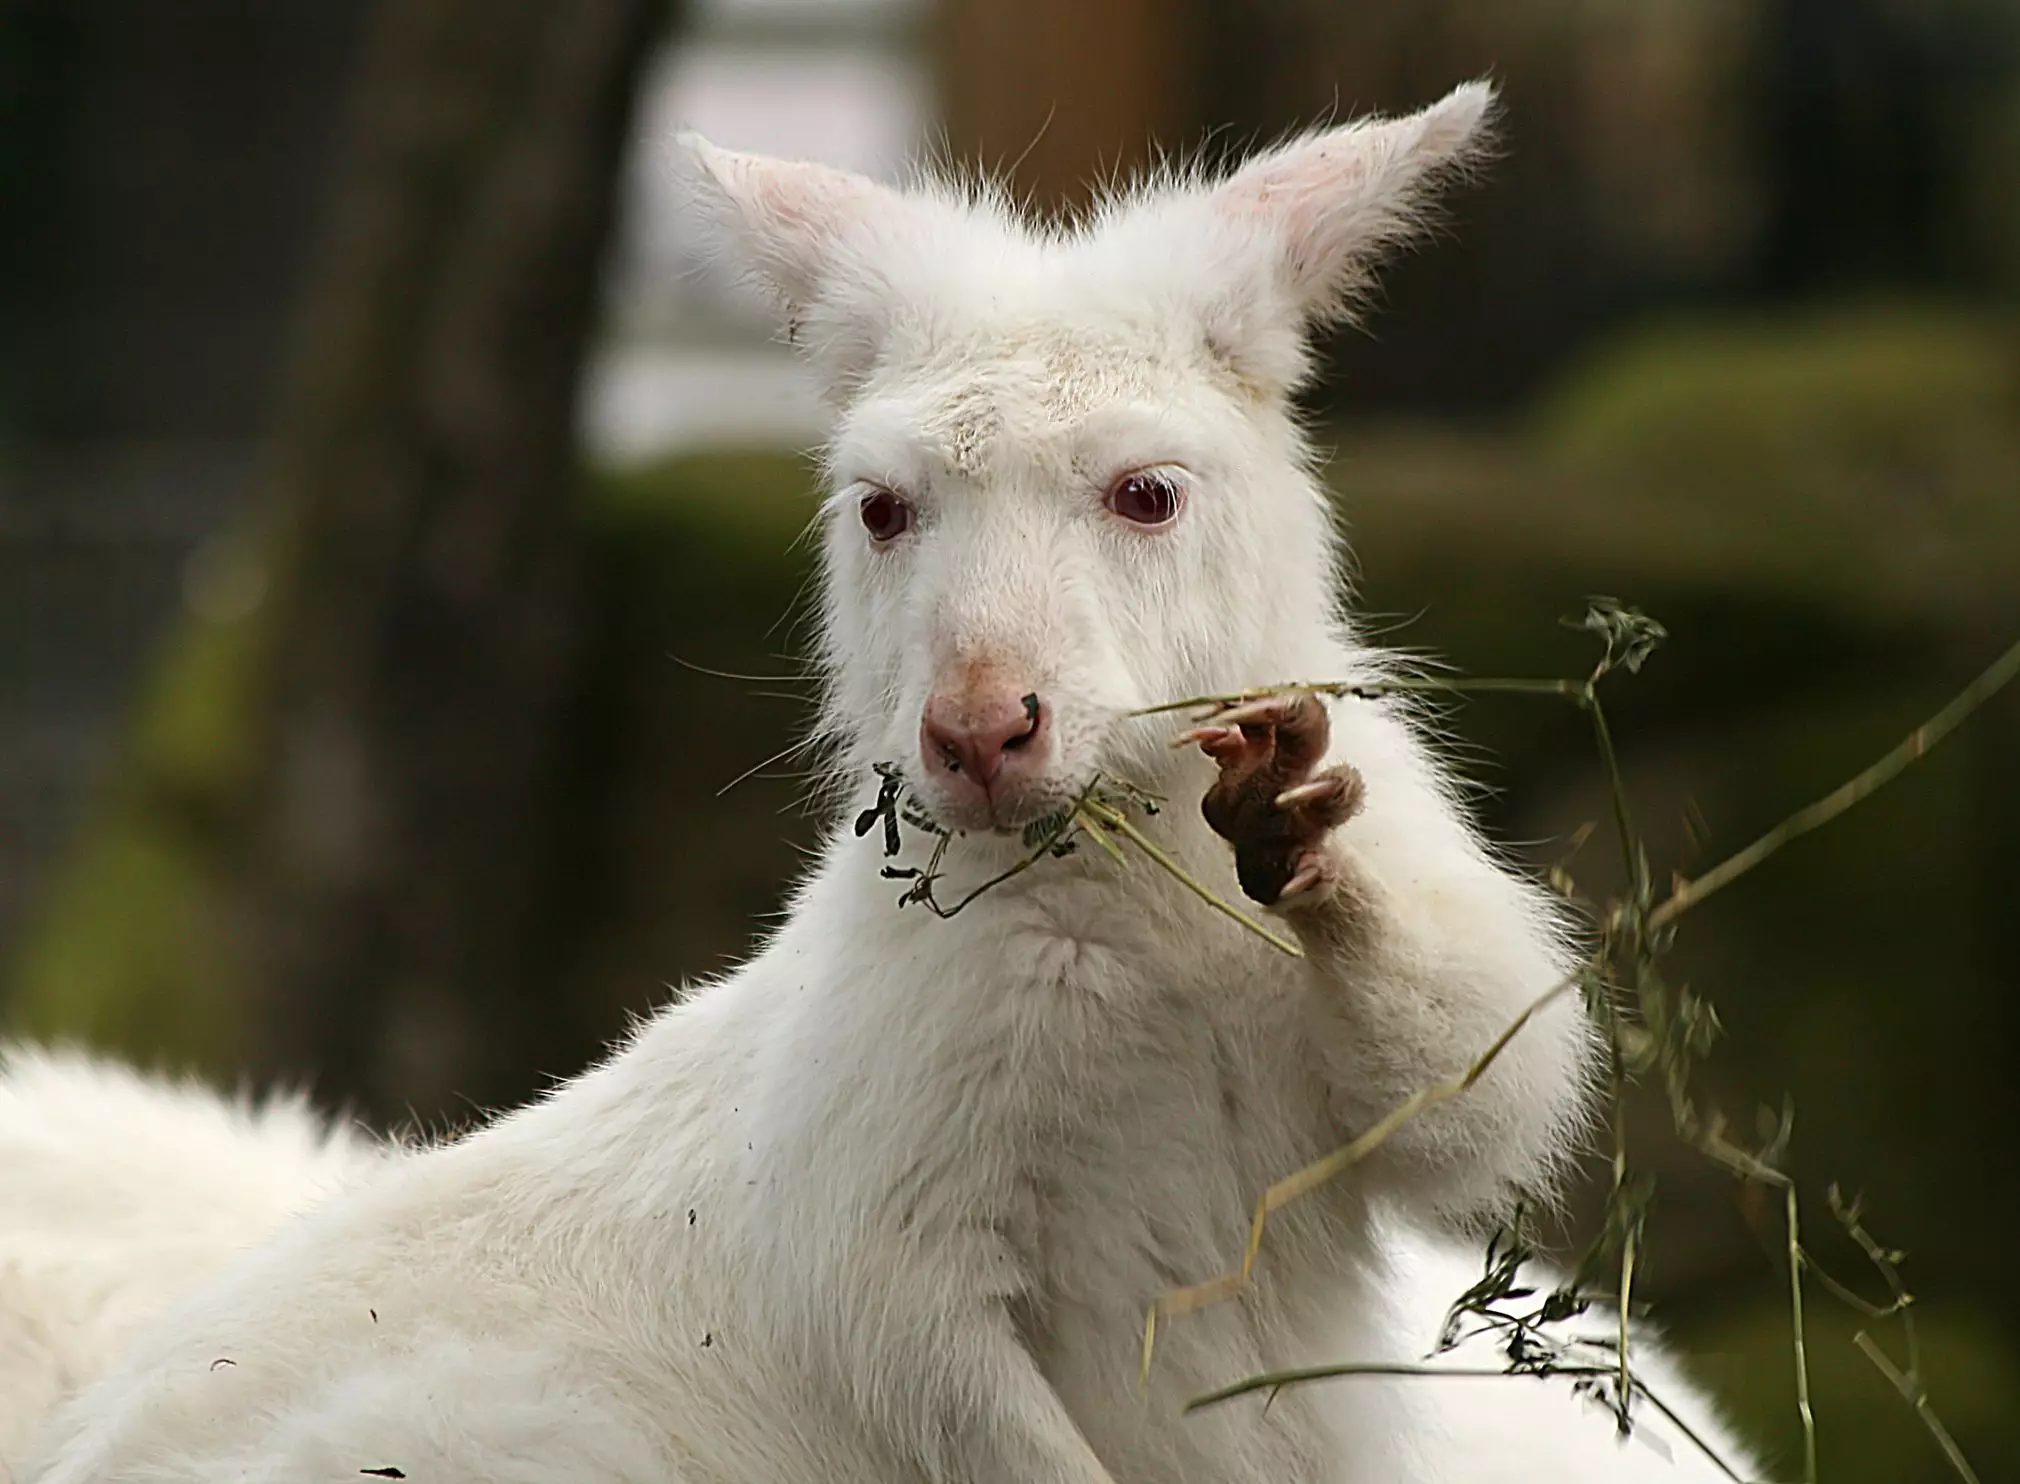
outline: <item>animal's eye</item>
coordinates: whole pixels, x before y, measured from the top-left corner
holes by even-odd
[[[913,508],[903,499],[889,490],[870,491],[859,501],[859,513],[863,526],[875,542],[888,542],[905,533],[912,526]]]
[[[1177,517],[1183,501],[1182,489],[1170,476],[1153,471],[1138,471],[1119,478],[1108,493],[1106,504],[1117,516],[1144,527],[1162,527]]]

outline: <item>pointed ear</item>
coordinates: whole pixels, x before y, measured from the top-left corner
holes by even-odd
[[[1347,318],[1372,284],[1374,268],[1386,253],[1412,238],[1426,225],[1436,187],[1480,160],[1487,142],[1495,91],[1486,81],[1463,85],[1429,108],[1399,119],[1366,119],[1303,137],[1250,162],[1204,193],[1214,241],[1227,256],[1221,274],[1231,269],[1242,281],[1220,283],[1208,310],[1208,341],[1248,379],[1269,390],[1286,391],[1305,375],[1304,333],[1314,325]]]
[[[759,277],[789,314],[801,313],[813,303],[879,211],[896,211],[905,204],[900,194],[863,176],[831,167],[726,150],[691,132],[677,139],[696,198],[726,232],[742,267]]]
[[[1212,191],[1212,210],[1231,227],[1263,237],[1274,254],[1279,282],[1302,311],[1320,320],[1346,311],[1382,254],[1414,235],[1422,225],[1436,185],[1476,161],[1483,150],[1494,94],[1490,83],[1476,82],[1461,86],[1430,108],[1396,120],[1366,119],[1306,137],[1252,161]]]
[[[831,394],[842,391],[874,361],[898,298],[892,276],[898,265],[894,246],[924,210],[919,199],[843,169],[721,149],[696,134],[685,133],[676,140],[688,191],[718,232],[723,256],[769,293],[787,333],[822,373]]]

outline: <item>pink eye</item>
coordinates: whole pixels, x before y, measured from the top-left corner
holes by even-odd
[[[1125,520],[1147,527],[1160,527],[1176,519],[1182,504],[1182,493],[1178,484],[1168,476],[1149,471],[1140,471],[1122,477],[1110,489],[1106,502],[1109,509]]]
[[[859,503],[859,513],[863,526],[874,541],[881,543],[891,541],[909,530],[912,522],[912,507],[901,498],[888,490],[878,490],[866,495]]]

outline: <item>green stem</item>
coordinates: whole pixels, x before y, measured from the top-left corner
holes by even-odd
[[[1475,678],[1401,677],[1382,680],[1358,682],[1341,681],[1289,682],[1257,687],[1242,691],[1190,697],[1132,711],[1131,717],[1150,717],[1209,707],[1222,708],[1279,695],[1306,692],[1342,698],[1373,699],[1402,694],[1519,694],[1556,696],[1575,700],[1585,683],[1560,679],[1495,677]]]
[[[1179,863],[1140,830],[1121,812],[1098,802],[1089,800],[1082,803],[1079,811],[1127,838],[1176,880],[1216,910],[1226,915],[1289,956],[1302,958],[1305,954],[1299,945],[1273,932],[1221,898],[1193,876]]]
[[[1888,783],[1944,740],[1991,698],[2020,675],[2020,642],[2016,642],[1972,683],[1892,749],[1838,788],[1785,820],[1741,850],[1695,878],[1680,882],[1650,916],[1650,927],[1661,927],[1748,873],[1791,842],[1827,824]]]
[[[1792,1180],[1784,1184],[1790,1281],[1790,1302],[1798,1413],[1802,1428],[1804,1465],[1803,1484],[1817,1484],[1817,1456],[1815,1420],[1811,1401],[1802,1282],[1805,1259],[1800,1240],[1797,1190]]]

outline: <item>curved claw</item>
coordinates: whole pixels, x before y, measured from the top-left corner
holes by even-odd
[[[1280,809],[1290,809],[1300,805],[1317,801],[1340,792],[1344,786],[1339,778],[1328,777],[1298,785],[1280,792],[1274,799],[1275,806]]]
[[[1199,725],[1181,732],[1172,739],[1170,746],[1175,750],[1194,743],[1203,744],[1225,736],[1230,729],[1219,725]]]
[[[1223,727],[1230,727],[1249,724],[1280,722],[1288,717],[1299,697],[1292,695],[1278,695],[1240,703],[1218,713],[1212,719],[1214,724]]]
[[[1202,799],[1202,811],[1212,831],[1235,846],[1237,875],[1245,894],[1262,905],[1307,904],[1328,897],[1338,869],[1320,846],[1327,835],[1359,811],[1363,789],[1360,774],[1343,762],[1322,769],[1331,723],[1323,702],[1308,692],[1287,692],[1237,703],[1187,732],[1182,740],[1196,743],[1220,764],[1220,776]]]
[[[1324,872],[1317,864],[1306,864],[1298,870],[1279,892],[1278,902],[1280,903],[1302,894],[1314,887],[1324,878]]]

